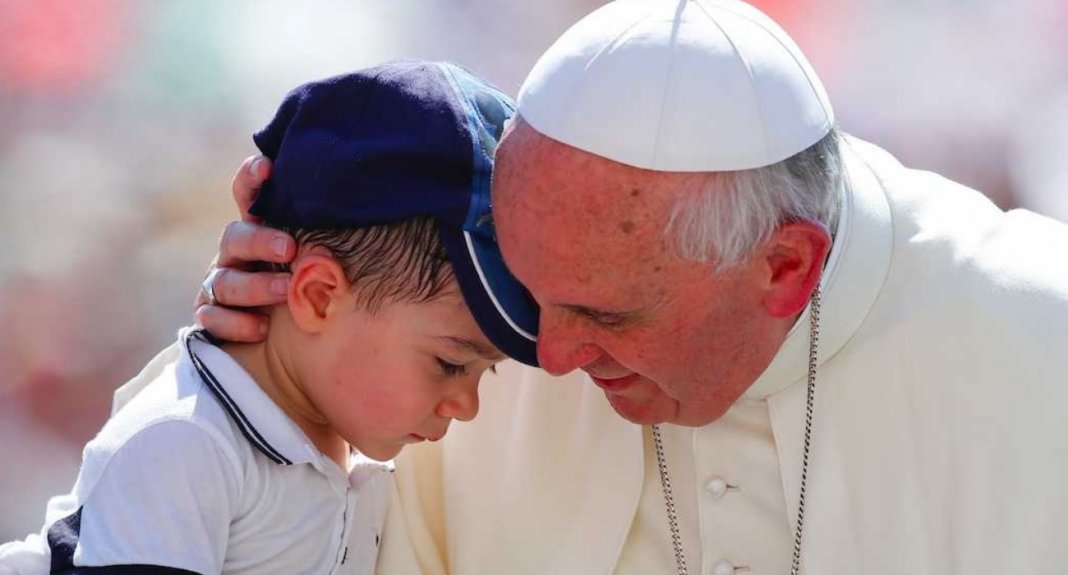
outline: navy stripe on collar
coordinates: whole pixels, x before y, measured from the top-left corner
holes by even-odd
[[[275,448],[269,444],[255,428],[236,403],[203,362],[194,352],[192,348],[192,340],[196,339],[211,344],[215,344],[216,340],[203,330],[192,330],[187,333],[185,345],[193,364],[202,380],[212,392],[231,417],[237,424],[243,434],[249,442],[271,460],[278,464],[292,465],[292,461],[285,457]]]

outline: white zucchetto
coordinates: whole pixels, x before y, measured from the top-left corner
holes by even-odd
[[[518,112],[535,130],[553,139],[603,157],[637,167],[661,171],[727,171],[761,167],[784,160],[819,141],[834,125],[834,115],[822,84],[793,40],[767,16],[744,2],[728,0],[618,0],[600,8],[573,25],[540,58],[519,90]]]

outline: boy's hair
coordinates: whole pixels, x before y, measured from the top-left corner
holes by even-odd
[[[433,217],[416,217],[382,225],[349,229],[321,229],[272,226],[287,232],[295,238],[298,246],[315,245],[325,248],[338,260],[348,279],[358,291],[358,302],[373,314],[386,303],[421,303],[430,301],[441,295],[456,280],[439,232],[439,227]]]

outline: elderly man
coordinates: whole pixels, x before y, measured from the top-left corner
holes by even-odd
[[[381,552],[379,573],[753,573],[1047,573],[1068,571],[1068,327],[1068,228],[1023,210],[1004,213],[978,193],[932,174],[908,170],[873,145],[838,134],[824,89],[795,45],[771,20],[748,5],[727,0],[618,0],[577,23],[542,57],[521,88],[516,118],[498,150],[493,213],[505,262],[541,306],[537,351],[542,368],[567,382],[513,364],[484,387],[482,416],[441,443],[407,453],[398,463],[397,489]],[[236,270],[250,260],[285,261],[292,253],[285,237],[244,221],[225,233],[213,289],[218,305],[200,307],[197,319],[220,336],[254,340],[259,317],[221,307],[272,302],[269,286],[285,278]],[[247,204],[270,165],[258,158],[235,177],[235,194]]]

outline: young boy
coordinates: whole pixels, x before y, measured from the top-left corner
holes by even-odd
[[[292,234],[298,242],[286,304],[270,309],[270,334],[259,344],[218,344],[204,332],[182,330],[177,360],[114,415],[84,450],[82,467],[71,494],[51,500],[40,542],[51,573],[301,574],[371,573],[389,489],[387,468],[371,461],[352,462],[350,452],[383,462],[393,457],[407,444],[443,437],[452,419],[467,421],[478,413],[478,378],[505,354],[535,364],[536,309],[521,286],[508,274],[497,250],[489,215],[491,158],[504,122],[515,110],[507,97],[453,64],[402,61],[301,86],[288,95],[270,125],[253,137],[260,150],[274,161],[272,177],[260,193],[251,213]],[[21,552],[12,545],[6,551],[10,569]]]

